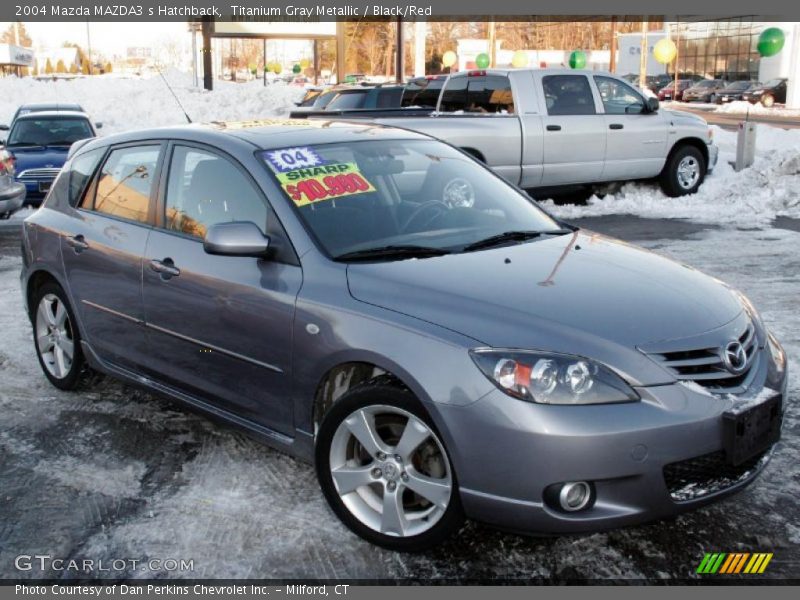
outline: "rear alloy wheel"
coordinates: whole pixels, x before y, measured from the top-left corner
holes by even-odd
[[[317,440],[316,459],[317,473],[323,491],[331,507],[349,528],[364,539],[389,549],[403,551],[420,551],[438,544],[457,530],[464,521],[454,473],[447,452],[432,423],[411,393],[395,385],[367,383],[354,389],[337,402],[322,422]]]
[[[77,331],[73,314],[66,300],[63,290],[55,284],[46,284],[39,291],[35,299],[33,319],[34,331],[34,340],[38,358],[44,374],[53,385],[64,390],[71,390],[77,387],[81,373],[84,367],[84,360],[80,346],[80,337]]]
[[[771,108],[775,103],[775,99],[774,95],[770,94],[764,94],[761,99],[761,102],[763,106],[767,108]]]
[[[697,147],[686,145],[677,149],[669,158],[660,176],[659,181],[663,191],[669,196],[676,197],[695,193],[703,181],[706,173],[706,164],[704,156]]]

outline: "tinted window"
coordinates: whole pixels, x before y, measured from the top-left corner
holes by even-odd
[[[454,112],[466,110],[467,105],[467,77],[457,77],[449,80],[446,84],[444,88],[440,110],[444,112]]]
[[[376,106],[378,108],[395,108],[400,106],[403,88],[391,88],[387,89],[379,90]]]
[[[165,228],[203,238],[209,226],[219,223],[235,221],[251,221],[265,231],[267,218],[267,207],[260,195],[249,180],[231,161],[216,154],[195,148],[176,146],[170,164],[166,203]]]
[[[488,76],[484,77],[467,77],[467,112],[490,113],[514,113],[514,106],[510,82],[506,76]]]
[[[367,90],[347,93],[339,93],[334,99],[330,101],[326,108],[332,110],[358,108],[363,108],[364,103],[367,95]]]
[[[406,107],[414,106],[418,107],[435,108],[445,79],[435,79],[431,80],[425,79],[419,79],[411,82],[407,85],[404,91],[401,106]]]
[[[543,84],[548,114],[553,115],[591,115],[596,114],[594,100],[588,78],[582,75],[554,75],[542,77]]]
[[[98,179],[94,207],[96,211],[141,222],[147,222],[150,199],[154,175],[159,156],[160,145],[120,148],[111,152],[102,168]]]
[[[642,96],[629,86],[621,81],[611,78],[597,76],[595,81],[599,90],[606,114],[637,114],[642,112],[645,105]]]
[[[72,161],[69,176],[69,202],[71,206],[76,206],[84,192],[85,188],[99,161],[105,152],[105,148],[100,148],[85,153],[75,157]]]
[[[30,118],[17,121],[14,125],[8,139],[8,146],[21,145],[57,145],[68,146],[76,141],[94,136],[88,121],[80,118],[54,118],[38,119]]]

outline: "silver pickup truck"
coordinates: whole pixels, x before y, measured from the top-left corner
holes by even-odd
[[[623,80],[605,72],[558,69],[499,69],[461,72],[449,77],[442,88],[436,110],[426,114],[414,109],[402,109],[373,116],[372,121],[422,132],[437,137],[477,157],[506,179],[526,189],[544,187],[657,178],[666,194],[676,196],[694,193],[716,164],[718,153],[706,121],[692,114],[660,109],[656,98],[648,98]]]

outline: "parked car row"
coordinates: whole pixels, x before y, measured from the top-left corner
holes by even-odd
[[[9,125],[0,125],[0,131],[8,131],[6,138],[0,140],[0,218],[7,218],[25,204],[39,206],[66,160],[70,148],[74,142],[95,137],[102,123],[93,123],[80,105],[59,103],[22,104],[15,113]],[[24,191],[20,198],[18,193],[20,188]]]

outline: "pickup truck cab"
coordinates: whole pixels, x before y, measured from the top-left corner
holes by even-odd
[[[450,76],[444,84],[435,110],[421,116],[419,112],[404,113],[402,108],[393,115],[374,118],[375,122],[423,132],[443,140],[478,158],[507,180],[525,189],[544,187],[658,178],[666,194],[673,196],[694,193],[716,163],[718,153],[705,120],[692,114],[660,109],[655,98],[647,98],[624,80],[605,72],[562,69],[496,69],[461,72]]]

